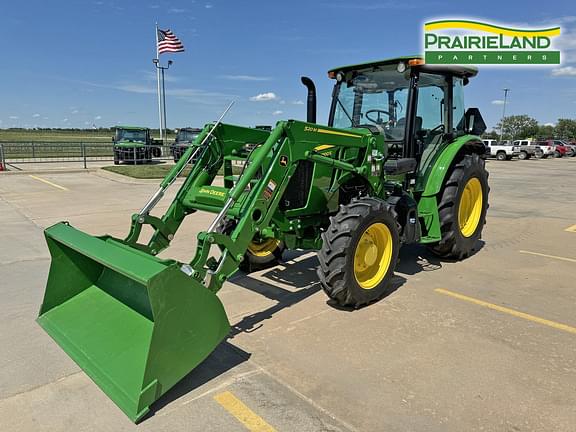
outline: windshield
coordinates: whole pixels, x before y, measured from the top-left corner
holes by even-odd
[[[396,65],[389,65],[374,71],[363,71],[347,82],[342,82],[337,97],[333,126],[339,128],[346,128],[368,126],[375,127],[390,140],[403,140],[404,136],[406,111],[409,83],[409,74],[397,72]]]
[[[118,141],[144,142],[146,141],[146,130],[135,130],[117,129],[116,132],[115,140]]]
[[[181,142],[192,142],[197,137],[199,133],[195,131],[180,130],[177,135],[176,140],[176,141]]]

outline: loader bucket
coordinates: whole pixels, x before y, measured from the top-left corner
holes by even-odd
[[[220,300],[200,283],[182,272],[178,261],[162,260],[125,245],[110,237],[92,237],[62,222],[46,229],[45,234],[52,259],[46,290],[38,321],[41,326],[116,404],[135,422],[147,413],[150,405],[207,357],[229,332],[229,323]]]

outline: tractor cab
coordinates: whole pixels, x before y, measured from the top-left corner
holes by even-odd
[[[477,74],[477,69],[473,67],[452,65],[440,66],[425,65],[422,58],[416,56],[398,58],[336,68],[329,71],[328,76],[336,80],[329,117],[329,126],[340,128],[361,128],[368,129],[374,134],[383,136],[388,148],[388,157],[392,159],[408,158],[420,161],[429,146],[434,146],[468,133],[479,135],[483,124],[482,119],[477,109],[465,114],[463,90],[469,79]]]

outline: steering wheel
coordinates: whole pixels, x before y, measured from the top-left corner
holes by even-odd
[[[396,120],[393,115],[389,112],[384,110],[378,109],[370,109],[372,110],[368,110],[365,114],[365,117],[370,121],[376,124],[380,125],[384,123],[381,117],[382,113],[383,114],[387,115],[389,119],[388,122],[392,122],[396,121]],[[377,113],[377,118],[375,119],[368,115],[372,113]]]

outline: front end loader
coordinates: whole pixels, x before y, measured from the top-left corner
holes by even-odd
[[[479,136],[485,127],[478,109],[463,110],[463,88],[476,73],[475,68],[459,66],[434,67],[425,65],[420,57],[414,56],[336,68],[328,73],[335,83],[328,125],[316,124],[316,98],[314,85],[307,77],[302,80],[308,89],[308,121],[279,121],[271,131],[225,124],[220,121],[206,126],[178,161],[142,210],[132,216],[129,234],[123,239],[108,236],[92,237],[62,221],[44,231],[52,259],[46,290],[38,322],[134,422],[144,417],[150,405],[207,357],[228,334],[230,326],[223,307],[216,294],[228,278],[241,269],[248,272],[274,263],[285,249],[318,250],[318,278],[330,300],[344,307],[359,308],[387,294],[401,244],[422,243],[442,257],[460,260],[474,253],[485,221],[489,191],[483,157],[485,150]],[[212,224],[198,235],[195,255],[188,263],[157,257],[169,245],[184,219],[199,210],[215,214]],[[153,209],[186,166],[192,167],[164,215],[152,215]],[[152,227],[153,235],[146,242],[140,238],[144,224]],[[244,168],[238,176],[232,168],[239,160]]]

